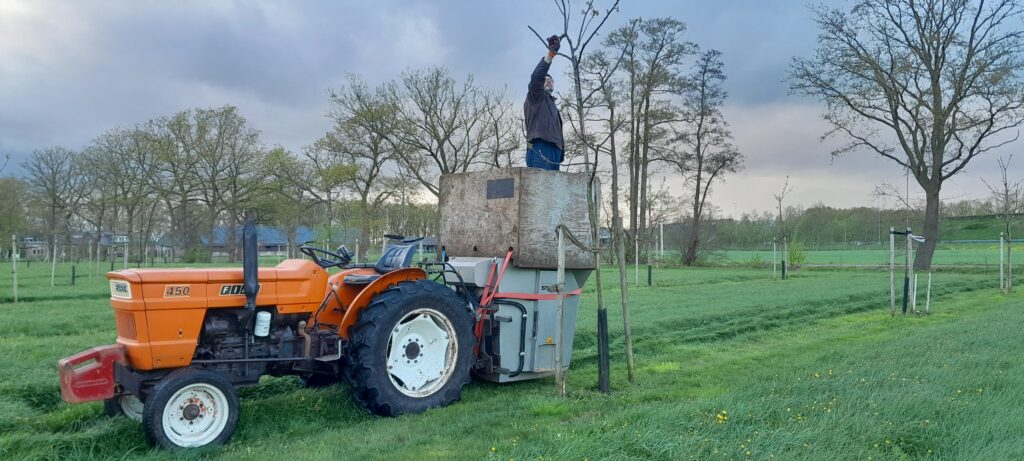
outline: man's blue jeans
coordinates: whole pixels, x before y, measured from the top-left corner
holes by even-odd
[[[526,153],[526,162],[528,167],[557,171],[559,170],[560,163],[563,159],[563,151],[557,145],[543,140],[537,139],[528,144],[528,149]]]

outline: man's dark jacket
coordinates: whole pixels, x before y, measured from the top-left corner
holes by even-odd
[[[526,130],[526,138],[529,142],[538,139],[550,142],[564,150],[564,146],[562,126],[562,121],[554,98],[544,90],[544,83],[550,64],[542,59],[533,72],[528,87],[528,92],[524,107],[524,111]]]

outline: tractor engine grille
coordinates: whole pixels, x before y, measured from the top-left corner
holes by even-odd
[[[137,339],[137,332],[134,312],[130,312],[118,311],[116,314],[116,323],[118,336],[127,339]]]

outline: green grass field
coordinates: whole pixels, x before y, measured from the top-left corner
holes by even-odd
[[[616,271],[604,270],[612,338],[613,390],[610,396],[596,392],[596,301],[593,276],[585,292],[566,398],[557,398],[553,380],[502,385],[474,382],[465,389],[462,401],[446,408],[395,418],[371,417],[353,402],[345,385],[306,390],[291,378],[267,378],[260,386],[242,389],[242,416],[230,444],[180,455],[147,447],[138,422],[104,416],[98,403],[71,406],[60,402],[55,363],[59,358],[114,339],[114,325],[103,277],[82,278],[74,288],[65,277],[51,290],[48,265],[37,264],[21,271],[21,304],[10,304],[10,279],[0,282],[0,321],[5,327],[0,330],[0,459],[341,459],[520,460],[677,459],[748,460],[903,459],[996,460],[1024,458],[1024,368],[1020,333],[1024,318],[1024,294],[999,295],[993,273],[935,273],[930,316],[889,316],[887,272],[863,270],[798,270],[785,282],[770,280],[770,271],[738,268],[666,269],[656,272],[654,287],[631,288],[637,368],[636,383],[626,382]]]

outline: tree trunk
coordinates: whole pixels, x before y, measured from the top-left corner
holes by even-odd
[[[699,244],[699,235],[700,219],[696,217],[693,220],[691,236],[689,240],[683,260],[684,266],[691,266],[695,263],[697,256],[697,252]]]
[[[926,206],[923,237],[924,235],[925,241],[918,247],[914,264],[915,269],[922,270],[930,270],[933,256],[937,243],[939,227],[939,213],[940,209],[939,192],[939,187],[937,186],[932,190],[926,189]]]
[[[227,263],[235,263],[237,259],[237,249],[236,232],[237,226],[235,217],[237,212],[233,209],[228,211],[228,223],[226,235],[225,246],[227,257]]]
[[[219,214],[214,206],[210,206],[208,220],[209,238],[207,244],[207,250],[205,256],[205,262],[210,262],[213,260],[213,256],[215,245],[215,236],[217,224],[217,218]]]
[[[361,234],[360,238],[362,242],[362,247],[365,253],[368,253],[370,248],[370,239],[371,229],[369,215],[369,209],[367,199],[363,198],[360,204],[361,218],[361,226],[360,228]]]
[[[620,212],[618,207],[620,198],[618,179],[619,179],[618,160],[616,151],[615,128],[611,125],[615,118],[615,106],[611,104],[609,109],[610,147],[610,160],[612,172],[612,197],[611,206],[612,214],[614,251],[619,274],[620,291],[624,325],[625,348],[627,363],[627,377],[630,383],[634,381],[634,371],[631,323],[629,317],[629,301],[626,262],[625,256],[626,236]]]

